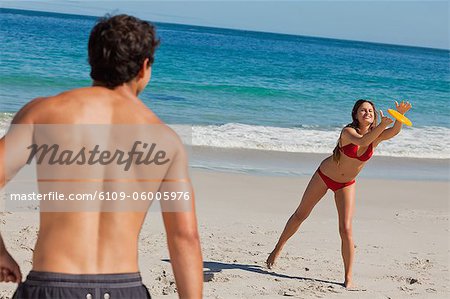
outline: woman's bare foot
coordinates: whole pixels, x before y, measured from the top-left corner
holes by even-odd
[[[346,280],[343,284],[347,291],[358,291],[362,292],[367,290],[365,288],[361,288],[361,286],[356,285],[350,280]]]
[[[266,264],[269,269],[271,269],[273,266],[280,253],[281,252],[275,249],[270,253],[270,254],[266,261]]]
[[[344,287],[349,290],[353,289],[354,288],[353,281],[350,279],[346,279],[344,282]]]

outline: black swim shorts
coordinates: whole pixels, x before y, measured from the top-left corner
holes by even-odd
[[[150,299],[151,297],[141,278],[140,273],[112,274],[83,274],[79,275],[36,271],[31,271],[27,277],[26,281],[19,285],[12,299],[123,299]]]

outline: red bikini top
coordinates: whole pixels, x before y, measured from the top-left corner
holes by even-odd
[[[359,146],[351,143],[339,148],[346,156],[357,159],[361,161],[366,161],[370,159],[372,157],[373,153],[373,148],[372,144],[369,145],[367,149],[361,156],[357,156],[357,153]]]

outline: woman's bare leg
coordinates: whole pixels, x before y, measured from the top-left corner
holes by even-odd
[[[345,279],[344,284],[346,288],[352,287],[353,280],[352,279],[352,271],[354,256],[354,245],[352,233],[352,221],[354,212],[355,202],[355,183],[342,189],[336,191],[335,196],[335,200],[339,218],[339,232],[342,240],[341,247],[342,254],[344,265],[345,275]]]
[[[304,193],[301,201],[298,207],[294,213],[289,219],[277,243],[275,248],[272,252],[267,259],[266,263],[268,268],[272,267],[276,259],[280,253],[285,244],[288,240],[299,228],[301,224],[309,215],[314,207],[326,193],[327,187],[317,172],[316,172],[311,179]]]

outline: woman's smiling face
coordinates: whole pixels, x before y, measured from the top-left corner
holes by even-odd
[[[357,113],[357,118],[360,124],[366,124],[368,125],[373,123],[374,119],[374,114],[375,112],[373,107],[369,102],[365,102],[359,106]]]

